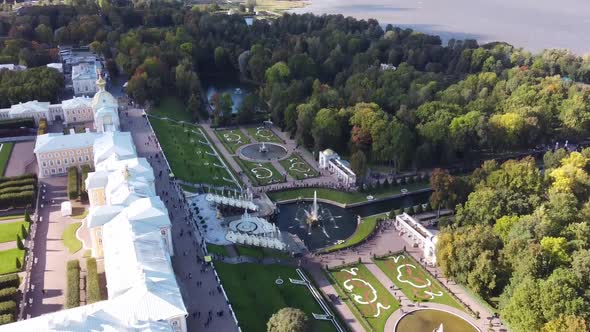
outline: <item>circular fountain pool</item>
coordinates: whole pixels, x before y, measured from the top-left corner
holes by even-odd
[[[265,142],[263,143],[256,143],[247,145],[242,148],[239,153],[240,156],[246,159],[254,161],[267,161],[283,159],[287,156],[287,150],[282,146],[278,144],[274,143]]]
[[[308,249],[312,251],[336,244],[340,240],[345,240],[353,234],[357,226],[357,216],[350,212],[349,210],[332,205],[322,203],[318,203],[318,221],[312,227],[308,222],[308,216],[312,208],[313,202],[297,202],[297,203],[281,205],[278,220],[278,226],[281,231],[287,231],[298,236],[304,243]]]

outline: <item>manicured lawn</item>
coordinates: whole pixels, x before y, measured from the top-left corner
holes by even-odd
[[[293,154],[287,158],[280,161],[279,162],[291,176],[298,180],[314,177],[318,176],[319,173],[312,167],[300,156],[296,154]]]
[[[207,244],[207,249],[209,253],[209,254],[213,254],[223,256],[228,256],[226,246],[217,245],[213,244]]]
[[[336,281],[339,286],[337,289],[340,293],[345,292],[344,297],[341,293],[341,298],[346,302],[349,307],[354,306],[358,311],[351,309],[356,316],[359,312],[368,323],[372,326],[375,331],[383,331],[388,317],[396,310],[400,307],[398,302],[392,295],[373,275],[363,264],[356,264],[356,265],[340,269],[333,270],[329,272],[332,279]],[[354,274],[349,273],[354,271]]]
[[[192,122],[193,118],[192,114],[188,111],[183,103],[179,98],[173,96],[169,96],[164,98],[161,102],[150,110],[148,113],[160,117],[165,117],[173,119],[179,121],[183,121]]]
[[[377,190],[373,190],[369,192],[348,192],[325,188],[315,188],[311,187],[307,188],[298,188],[273,192],[268,193],[268,195],[273,201],[278,202],[291,199],[306,198],[313,198],[314,191],[317,191],[318,198],[326,199],[344,204],[350,204],[368,201],[367,196],[372,195],[374,199],[383,198],[394,195],[401,194],[401,189],[405,188],[410,192],[429,188],[429,182],[420,182],[407,185],[398,186],[394,186]]]
[[[347,239],[342,243],[321,250],[325,252],[330,252],[354,246],[364,241],[368,237],[372,234],[378,224],[377,219],[381,218],[386,220],[387,216],[387,213],[384,213],[363,218],[361,222],[357,227],[354,234]]]
[[[420,265],[420,264],[411,258],[406,254],[399,253],[382,259],[374,259],[375,263],[410,300],[416,301],[433,302],[448,305],[459,309],[464,310],[463,306],[456,301],[438,282],[435,278],[431,277]],[[426,292],[433,292],[433,295]]]
[[[207,140],[198,126],[194,126],[189,124],[183,125],[167,121],[154,118],[149,119],[175,176],[182,180],[193,183],[204,183],[217,186],[236,187],[228,170],[222,166],[221,161],[215,153],[213,147],[207,144]]]
[[[288,278],[300,279],[293,267],[274,265],[242,264],[227,264],[216,261],[215,266],[241,327],[242,331],[249,332],[257,332],[266,331],[266,323],[271,316],[280,309],[286,307],[294,307],[303,310],[308,316],[312,324],[312,332],[334,331],[333,325],[327,321],[322,321],[313,319],[312,313],[324,313],[305,286],[291,284]],[[283,285],[276,285],[275,281],[280,277],[283,281]]]
[[[277,171],[275,167],[270,163],[260,163],[248,161],[243,160],[235,156],[234,158],[248,177],[254,184],[256,186],[268,185],[268,184],[285,182],[285,177]]]
[[[64,246],[68,248],[69,252],[73,254],[80,250],[82,247],[82,243],[76,236],[76,232],[82,223],[81,222],[77,222],[68,225],[64,231],[62,235],[62,239]]]
[[[247,128],[247,132],[258,142],[266,142],[283,143],[281,139],[280,139],[269,129],[262,127],[250,127],[252,128]]]
[[[1,146],[0,151],[0,175],[4,175],[5,170],[7,165],[10,158],[13,146],[13,143],[2,143],[0,146]]]
[[[28,235],[29,227],[29,223],[25,221],[21,221],[17,222],[0,224],[0,243],[15,241],[17,234],[20,235],[22,240]],[[21,230],[24,225],[26,233],[24,237]]]
[[[250,138],[245,135],[241,130],[237,129],[233,130],[218,130],[215,132],[217,136],[222,143],[230,153],[235,154],[239,147],[251,143]]]
[[[247,256],[256,258],[261,259],[268,257],[272,258],[285,259],[289,259],[290,257],[288,253],[281,251],[273,249],[267,248],[256,247],[237,245],[236,248],[239,256]]]
[[[12,273],[20,271],[23,264],[24,264],[24,260],[25,250],[21,250],[17,248],[1,251],[0,252],[0,274],[5,274]],[[21,267],[17,267],[16,262],[18,258]]]

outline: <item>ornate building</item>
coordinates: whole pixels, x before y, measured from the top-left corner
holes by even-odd
[[[66,174],[68,168],[88,164],[94,168],[85,181],[90,203],[89,214],[84,223],[90,233],[92,256],[103,260],[109,299],[80,307],[56,312],[2,326],[0,331],[157,331],[187,332],[186,319],[187,313],[170,260],[173,250],[169,212],[156,193],[154,172],[146,158],[139,158],[130,133],[119,131],[118,102],[105,88],[105,81],[99,76],[96,85],[98,91],[89,103],[87,98],[75,98],[62,108],[64,119],[78,121],[82,115],[76,110],[91,110],[96,132],[76,133],[68,135],[53,133],[38,136],[35,147],[40,177]],[[82,112],[87,120],[88,113]]]

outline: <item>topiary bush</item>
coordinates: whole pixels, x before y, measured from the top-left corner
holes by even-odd
[[[14,300],[18,292],[18,289],[15,287],[9,287],[1,289],[0,290],[0,301],[3,301]]]
[[[70,260],[67,264],[67,273],[66,302],[64,306],[66,309],[80,306],[80,266],[78,260]]]
[[[92,303],[97,302],[102,300],[100,292],[99,279],[97,269],[97,264],[95,258],[87,258],[86,263],[87,274],[86,281],[87,303]]]
[[[13,314],[2,314],[4,315],[0,315],[0,325],[8,324],[14,322],[14,318]]]
[[[9,275],[4,275],[0,276],[0,288],[13,287],[18,287],[20,282],[19,279],[18,274],[7,274]]]
[[[67,183],[68,197],[70,200],[74,200],[78,198],[79,196],[79,189],[78,185],[79,181],[78,175],[78,171],[76,167],[69,167],[68,170],[68,181]]]
[[[16,308],[16,302],[11,300],[12,301],[8,301],[0,302],[0,313],[14,313]]]

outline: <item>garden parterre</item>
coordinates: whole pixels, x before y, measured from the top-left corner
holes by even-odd
[[[279,162],[292,177],[299,180],[310,178],[318,176],[319,173],[305,161],[302,157],[297,154],[292,154],[287,158],[280,161]]]
[[[264,163],[254,162],[243,160],[239,158],[235,157],[235,159],[245,173],[255,186],[261,186],[276,183],[280,183],[285,182],[285,176],[279,173],[274,166],[270,163]]]
[[[247,128],[247,132],[249,133],[251,137],[258,142],[263,142],[284,143],[281,139],[274,134],[270,129],[262,127],[250,127],[252,128]]]
[[[208,144],[208,140],[201,131],[199,127],[188,124],[182,124],[176,123],[166,120],[162,120],[151,117],[150,121],[164,152],[169,162],[175,177],[188,182],[195,183],[203,183],[217,186],[236,187],[229,170],[224,166],[212,146]]]
[[[385,325],[388,317],[401,306],[391,294],[362,263],[349,266],[330,269],[329,273],[333,281],[337,282],[337,289],[344,301],[350,306],[354,306],[357,310],[352,310],[355,315],[361,314],[360,320],[365,320],[376,331],[384,331]]]
[[[243,133],[240,129],[235,129],[231,130],[218,130],[215,132],[220,141],[226,148],[231,154],[235,154],[241,146],[251,143],[250,138]]]
[[[421,265],[404,253],[399,253],[387,257],[373,259],[374,262],[404,294],[409,299],[413,301],[438,303],[448,305],[459,309],[464,310],[463,306],[459,303],[431,276],[425,271]]]

